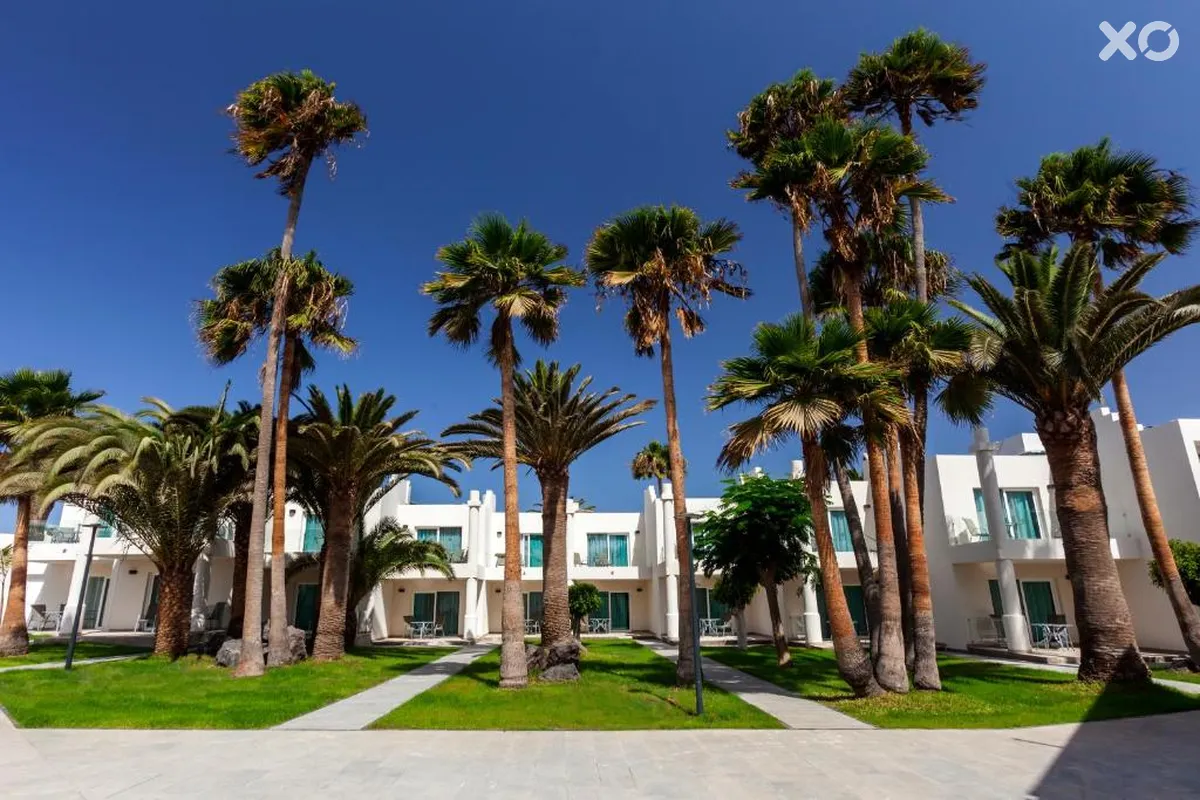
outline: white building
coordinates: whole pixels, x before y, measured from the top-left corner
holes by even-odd
[[[1001,640],[1018,651],[1047,636],[1047,625],[1074,625],[1074,610],[1046,459],[1036,435],[1022,433],[996,445],[977,440],[969,454],[931,456],[926,471],[925,532],[938,640],[953,649]],[[388,577],[361,608],[374,639],[404,637],[439,623],[445,637],[475,638],[499,631],[504,552],[504,515],[493,492],[471,491],[463,503],[413,504],[410,484],[401,481],[368,515],[367,524],[392,516],[420,537],[440,541],[452,554],[454,578],[409,573]],[[567,579],[595,583],[606,596],[596,622],[609,631],[643,632],[674,640],[678,634],[679,561],[673,527],[673,502],[668,484],[660,498],[654,486],[644,488],[639,511],[583,512],[572,501],[567,509]],[[32,535],[27,600],[30,615],[67,629],[80,593],[84,595],[83,629],[143,630],[152,624],[158,598],[154,565],[107,525],[98,529],[92,570],[85,585],[82,574],[92,517],[68,505],[58,525]],[[1112,540],[1111,547],[1142,647],[1181,650],[1182,642],[1165,594],[1150,583],[1147,572],[1150,556],[1115,415],[1104,409],[1094,412]],[[1200,420],[1179,420],[1143,431],[1143,441],[1169,536],[1200,541],[1194,521],[1200,518]],[[232,542],[219,538],[197,564],[194,626],[225,624],[233,577]],[[789,636],[812,641],[829,636],[822,597],[797,581],[780,588],[780,603]],[[541,605],[543,542],[540,513],[520,513],[521,560],[527,619],[536,620]],[[866,634],[866,614],[840,496],[832,486],[830,516],[846,595],[859,632]],[[314,625],[318,594],[316,569],[311,567],[292,576],[287,587],[289,619],[302,628]],[[288,504],[285,539],[290,553],[319,551],[324,532],[300,507]],[[699,617],[718,620],[726,614],[707,594],[715,579],[697,575]],[[874,543],[873,516],[867,483],[855,481],[853,486],[870,546]],[[761,591],[746,614],[750,632],[769,633],[765,596]],[[688,512],[694,519],[717,506],[717,498],[688,498]]]

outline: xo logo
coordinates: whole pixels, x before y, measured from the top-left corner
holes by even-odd
[[[1153,21],[1142,27],[1137,37],[1138,48],[1145,57],[1153,61],[1164,61],[1170,59],[1178,50],[1180,38],[1178,32],[1170,23],[1162,21]],[[1137,53],[1127,40],[1138,29],[1133,21],[1127,22],[1118,32],[1109,22],[1105,21],[1098,26],[1108,39],[1108,44],[1099,52],[1099,58],[1105,62],[1118,51],[1129,60],[1136,59]],[[1163,49],[1150,49],[1150,35],[1157,32],[1166,33],[1168,37],[1168,45]]]

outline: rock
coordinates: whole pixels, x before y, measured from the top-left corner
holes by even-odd
[[[203,654],[210,657],[215,657],[219,652],[227,638],[226,632],[221,631],[216,631],[208,633],[203,642]]]
[[[307,646],[307,632],[301,629],[289,625],[286,630],[287,640],[289,651],[289,659],[288,663],[295,663],[306,659],[308,655]]]
[[[546,649],[543,661],[546,668],[562,664],[578,664],[582,657],[588,652],[579,640],[572,638],[555,644]]]
[[[236,666],[240,657],[242,646],[242,639],[226,639],[220,646],[215,656],[215,661],[218,666],[230,668]]]
[[[546,665],[544,661],[544,651],[540,646],[532,644],[528,644],[526,648],[526,655],[527,667],[530,672],[543,670]]]
[[[1169,671],[1188,672],[1192,672],[1194,671],[1192,662],[1190,658],[1185,657],[1172,661],[1167,667]]]
[[[540,680],[546,682],[563,682],[580,680],[580,673],[575,663],[561,663],[547,668],[540,673]]]

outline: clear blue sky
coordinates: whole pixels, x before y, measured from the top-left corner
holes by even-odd
[[[226,370],[206,365],[194,340],[189,310],[219,266],[262,253],[279,243],[286,203],[227,152],[230,123],[221,113],[239,88],[274,70],[312,68],[365,108],[372,133],[362,148],[341,152],[336,181],[317,171],[310,180],[296,241],[356,282],[347,329],[362,341],[361,353],[347,360],[324,356],[313,379],[327,388],[344,381],[358,392],[384,386],[432,433],[484,406],[498,391],[498,377],[478,353],[464,354],[425,336],[431,304],[417,289],[434,272],[437,246],[461,237],[474,214],[490,209],[525,218],[579,255],[594,227],[635,204],[676,202],[740,222],[746,237],[736,256],[747,266],[755,296],[747,302],[720,301],[709,311],[709,332],[676,348],[682,428],[692,495],[716,494],[720,477],[710,468],[732,415],[705,414],[701,397],[723,359],[743,352],[756,322],[777,320],[798,307],[786,222],[767,207],[750,206],[726,184],[741,165],[724,147],[723,133],[752,93],[804,66],[840,78],[863,50],[875,50],[920,24],[967,46],[990,67],[980,109],[965,122],[920,131],[933,156],[931,173],[958,202],[927,212],[928,241],[969,271],[989,272],[999,243],[991,224],[996,207],[1011,199],[1013,178],[1033,172],[1041,155],[1110,137],[1200,179],[1195,137],[1200,115],[1193,98],[1200,59],[1200,11],[1193,2],[753,2],[630,0],[590,3],[537,1],[503,3],[202,3],[14,4],[6,13],[0,44],[2,125],[0,129],[0,256],[6,293],[0,367],[70,368],[78,385],[106,389],[110,403],[132,411],[147,394],[178,404],[214,401],[229,378],[236,397],[255,397],[258,354]],[[590,291],[579,291],[563,314],[562,339],[544,355],[582,365],[600,383],[658,398],[661,388],[656,362],[634,357],[615,306],[598,313]],[[1146,356],[1129,371],[1140,418],[1148,424],[1200,413],[1200,380],[1192,367],[1200,333],[1190,330]],[[645,440],[664,437],[660,410],[643,427],[597,448],[575,465],[572,489],[602,509],[635,509],[639,498],[626,464]],[[1182,46],[1170,62],[1098,60],[1101,20],[1170,21],[1180,33]],[[1193,254],[1171,260],[1153,277],[1153,288],[1167,290],[1198,274]],[[970,432],[933,421],[931,451],[963,452]],[[989,423],[996,438],[1031,427],[1025,411],[1004,406]],[[462,480],[466,488],[499,488],[499,474],[482,465]],[[768,471],[784,472],[791,450],[761,459]],[[536,481],[522,476],[522,508],[537,501]],[[445,500],[445,489],[423,483],[417,499]]]

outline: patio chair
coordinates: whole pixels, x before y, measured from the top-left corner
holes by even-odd
[[[436,637],[445,635],[445,614],[436,616],[433,626],[432,636]]]
[[[229,606],[227,602],[222,601],[215,604],[205,619],[205,631],[211,631],[223,628],[225,613]]]
[[[403,620],[407,628],[408,634],[410,638],[414,638],[414,617],[410,615],[403,616]]]
[[[573,565],[577,567],[585,566],[585,563],[581,557],[581,553],[575,552],[573,559]]]
[[[30,612],[28,624],[28,629],[39,630],[45,630],[44,626],[46,619],[46,609],[44,604],[35,604],[30,606]]]

